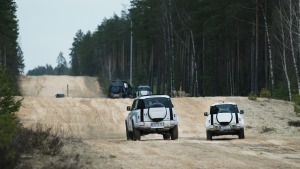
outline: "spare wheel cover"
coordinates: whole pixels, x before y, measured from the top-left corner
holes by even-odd
[[[216,118],[219,124],[223,125],[227,125],[232,121],[233,117],[232,113],[218,113],[216,116]]]
[[[167,113],[166,108],[164,107],[151,107],[153,108],[149,108],[148,111],[148,115],[151,120],[156,121],[161,121],[166,117]]]

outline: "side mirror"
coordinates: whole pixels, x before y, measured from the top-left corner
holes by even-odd
[[[204,116],[208,116],[208,113],[206,112],[204,112]]]
[[[127,111],[131,111],[131,106],[127,106]]]
[[[240,110],[240,114],[244,114],[244,110]]]

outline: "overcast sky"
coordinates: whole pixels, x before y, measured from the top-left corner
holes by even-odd
[[[94,32],[96,30],[97,26],[101,24],[104,18],[110,19],[115,14],[119,16],[121,15],[121,11],[129,8],[130,0],[14,0],[17,4],[17,18],[19,21],[19,42],[24,53],[25,73],[30,70],[38,66],[44,66],[49,63],[53,68],[57,66],[56,59],[60,52],[63,52],[63,55],[69,64],[70,59],[69,55],[73,40],[77,31],[80,29],[85,33],[88,31]]]

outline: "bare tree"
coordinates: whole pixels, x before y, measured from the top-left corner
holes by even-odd
[[[268,24],[267,20],[266,15],[263,8],[262,7],[263,13],[262,11],[263,15],[265,28],[265,30],[267,41],[268,52],[269,60],[270,75],[271,83],[271,89],[274,90],[274,85],[275,87],[274,80],[274,75],[273,66],[272,51],[270,39]]]
[[[294,70],[295,68],[295,73],[297,81],[298,90],[298,94],[300,94],[300,82],[298,72],[297,63],[295,55],[294,43],[293,32],[293,24],[294,20],[293,15],[293,11],[294,11],[292,7],[292,1],[290,0],[288,1],[289,5],[289,18],[285,19],[287,20],[287,23],[289,31],[288,30],[289,34],[290,46],[291,54],[293,62]]]
[[[288,90],[289,99],[291,100],[292,96],[291,95],[291,86],[290,79],[288,73],[287,65],[286,60],[287,60],[286,51],[288,45],[286,44],[288,43],[285,39],[285,29],[284,20],[285,22],[283,8],[280,4],[279,9],[277,6],[277,11],[280,17],[279,24],[279,33],[275,37],[282,49],[278,52],[280,56],[281,56],[283,69],[287,84]]]
[[[174,47],[174,29],[172,16],[171,11],[172,5],[171,0],[169,0],[169,18],[170,30],[169,34],[170,38],[170,51],[171,59],[170,74],[171,78],[170,81],[171,79],[170,85],[171,83],[171,91],[175,90],[174,81],[175,83],[174,78],[174,64],[175,60]]]

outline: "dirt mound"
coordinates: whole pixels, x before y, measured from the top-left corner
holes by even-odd
[[[99,97],[103,97],[103,95],[96,77],[78,76],[50,76],[46,75],[44,76],[22,76],[20,79],[20,84],[21,92],[23,96],[37,96],[50,97],[48,96],[54,97],[57,93],[66,95],[64,96],[73,97],[92,98]]]

